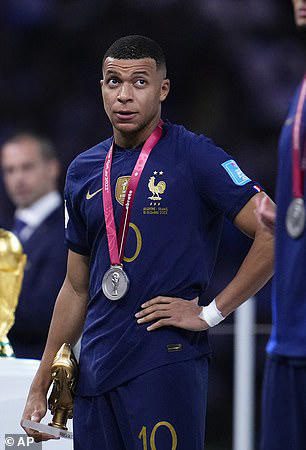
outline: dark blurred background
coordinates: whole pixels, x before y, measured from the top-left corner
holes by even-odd
[[[245,172],[264,186],[273,198],[277,168],[277,141],[282,122],[285,118],[290,99],[303,73],[304,65],[304,46],[294,27],[291,2],[286,0],[121,0],[91,0],[87,2],[80,0],[2,0],[0,20],[0,144],[13,132],[27,129],[44,134],[55,142],[63,165],[62,186],[67,166],[75,155],[109,136],[110,128],[102,107],[99,82],[101,75],[101,60],[106,49],[118,37],[128,34],[144,34],[158,41],[164,49],[168,60],[168,74],[172,83],[172,91],[164,107],[163,117],[209,136],[237,159]],[[215,355],[212,363],[207,425],[207,449],[231,450],[233,336],[216,334],[211,337]],[[230,225],[226,223],[215,272],[209,292],[204,296],[211,299],[234,274],[250,242]],[[257,337],[256,380],[257,414],[256,431],[259,426],[260,389],[267,333]],[[270,286],[258,295],[258,323],[270,324]],[[0,224],[4,227],[12,215],[12,206],[6,196],[0,178]]]

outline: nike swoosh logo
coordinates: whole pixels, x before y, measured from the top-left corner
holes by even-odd
[[[101,188],[96,191],[92,193],[89,192],[89,189],[86,195],[86,199],[89,200],[95,196],[97,194],[102,191],[103,188]]]

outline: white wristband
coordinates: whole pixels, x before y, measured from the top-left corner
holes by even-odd
[[[213,327],[225,319],[221,313],[218,309],[216,305],[215,299],[207,306],[203,307],[201,313],[199,314],[199,318],[206,322],[209,326],[209,327]]]

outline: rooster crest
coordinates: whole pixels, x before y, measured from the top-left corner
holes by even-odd
[[[151,191],[153,195],[151,197],[147,197],[151,200],[160,200],[162,199],[159,194],[163,194],[166,188],[166,183],[163,181],[159,181],[156,186],[155,183],[155,177],[154,176],[150,177],[148,185],[149,190]]]

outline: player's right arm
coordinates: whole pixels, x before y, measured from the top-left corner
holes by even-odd
[[[22,419],[34,420],[39,422],[46,413],[47,405],[46,396],[51,383],[51,366],[54,358],[61,345],[66,342],[75,345],[81,335],[87,311],[89,271],[89,258],[69,250],[66,276],[63,284],[56,301],[47,341],[43,356],[38,370],[31,385]],[[47,440],[49,435],[40,435],[41,440]],[[26,429],[27,433],[33,437],[37,437],[37,435]]]

